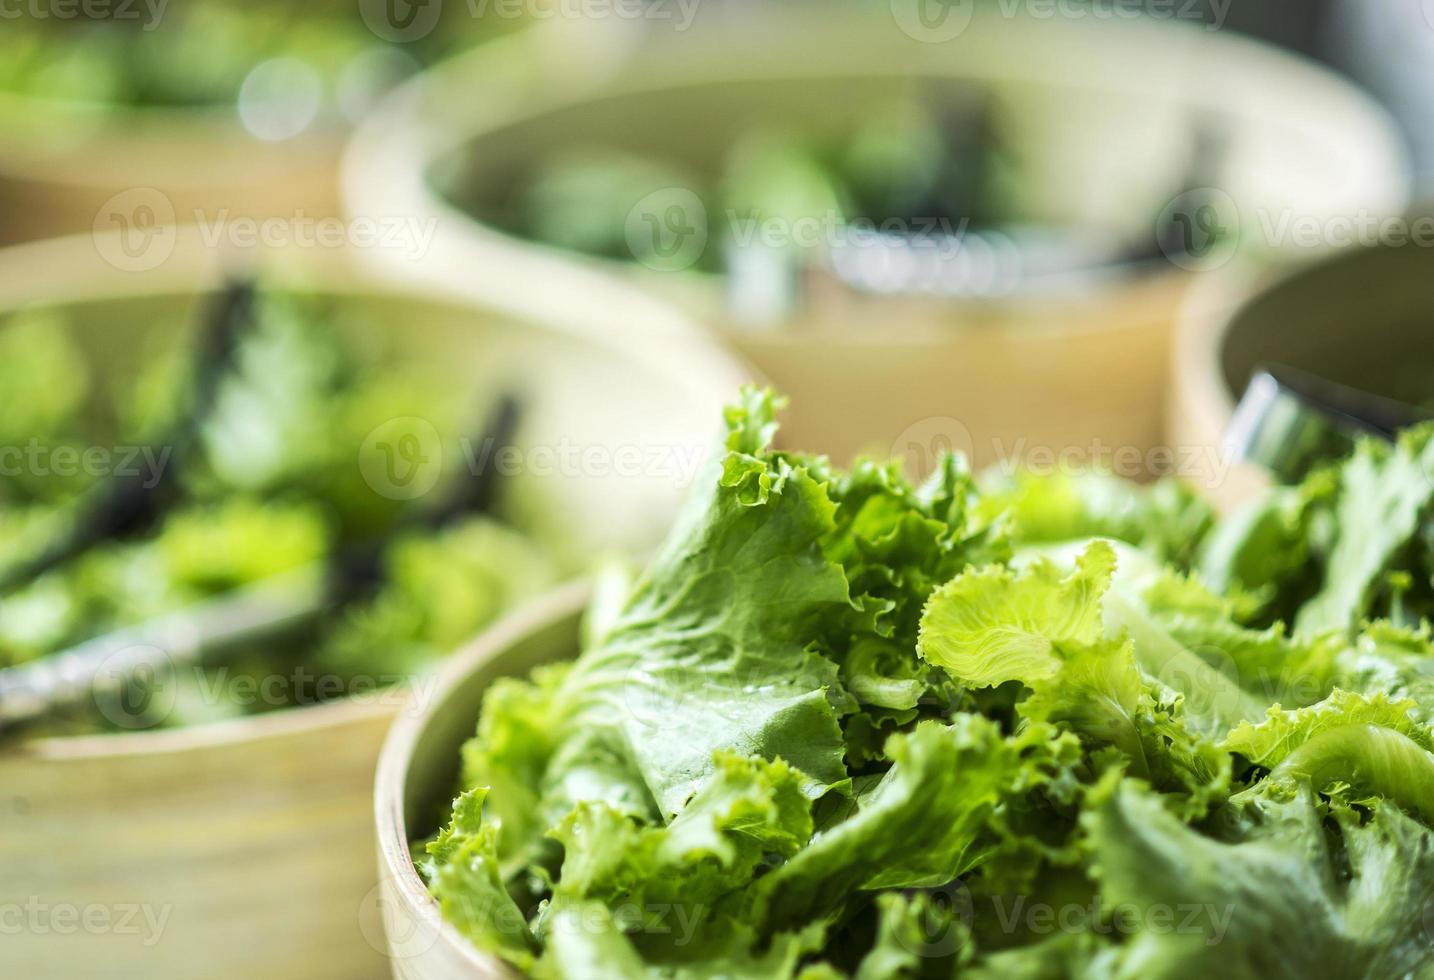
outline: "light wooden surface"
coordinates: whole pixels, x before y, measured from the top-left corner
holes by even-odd
[[[495,958],[477,950],[445,920],[411,863],[409,841],[432,834],[434,816],[455,793],[461,744],[474,733],[483,692],[500,676],[523,676],[535,666],[577,655],[580,619],[588,594],[587,585],[580,582],[556,591],[515,612],[446,664],[425,707],[401,712],[383,747],[375,790],[375,814],[384,921],[394,977],[400,980],[449,980],[511,977],[513,972]]]
[[[505,179],[550,148],[598,144],[669,157],[710,178],[737,133],[756,125],[831,127],[913,93],[936,97],[974,82],[992,92],[1005,140],[1034,165],[1025,203],[1040,215],[1148,234],[1189,159],[1194,120],[1216,119],[1229,138],[1217,181],[1242,218],[1239,262],[1269,253],[1261,221],[1287,214],[1308,218],[1398,211],[1408,197],[1409,169],[1396,129],[1372,102],[1328,71],[1252,42],[1186,25],[977,17],[960,36],[937,44],[915,41],[892,17],[764,11],[760,23],[703,9],[689,31],[630,31],[614,21],[578,32],[540,31],[494,44],[479,57],[455,59],[411,83],[361,129],[345,154],[343,192],[349,212],[430,214],[439,222],[430,259],[390,264],[445,288],[480,291],[507,284],[552,317],[570,315],[602,297],[605,280],[637,281],[651,301],[628,305],[635,323],[666,302],[700,318],[793,397],[785,444],[844,457],[857,451],[926,456],[952,442],[984,463],[1015,448],[1094,450],[1094,444],[1143,449],[1161,441],[1172,326],[1179,301],[1196,274],[1158,262],[1136,276],[1081,276],[1049,294],[978,303],[829,296],[794,321],[768,331],[735,328],[723,312],[720,285],[707,276],[592,260],[522,241],[476,222],[444,197],[438,185],[465,171],[472,185]],[[483,285],[464,282],[466,269],[501,268],[504,275]],[[460,91],[482,91],[482,99],[453,98]],[[562,281],[563,290],[528,286]]]
[[[398,705],[343,702],[238,721],[159,732],[0,744],[0,913],[0,975],[4,977],[255,978],[358,980],[387,975],[374,854],[372,777],[378,746]],[[748,372],[696,333],[651,337],[641,357],[627,356],[621,344],[537,323],[502,309],[424,298],[372,270],[356,271],[354,256],[345,250],[286,248],[257,256],[276,282],[347,297],[404,356],[433,359],[466,386],[521,381],[526,407],[516,444],[525,451],[568,444],[610,460],[626,446],[705,447],[720,418],[720,407]],[[188,228],[167,260],[144,274],[116,271],[89,237],[23,246],[0,253],[0,314],[29,303],[61,302],[107,371],[135,371],[143,348],[136,338],[156,321],[179,320],[233,256],[206,249]],[[510,490],[552,516],[554,531],[581,554],[646,548],[660,539],[686,489],[683,474],[667,471],[570,473],[560,470],[515,474]],[[94,928],[77,927],[65,917],[89,913]],[[142,929],[144,911],[163,928]]]

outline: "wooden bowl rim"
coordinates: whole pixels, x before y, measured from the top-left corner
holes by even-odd
[[[453,693],[471,674],[506,653],[513,645],[543,627],[581,616],[593,588],[588,580],[579,580],[558,588],[512,611],[460,652],[448,659],[435,677],[432,695],[420,710],[404,710],[396,717],[381,748],[375,781],[374,807],[381,875],[392,883],[400,900],[420,931],[459,954],[476,975],[512,976],[512,971],[499,958],[478,949],[445,918],[413,865],[405,809],[405,796],[412,755],[433,717]]]

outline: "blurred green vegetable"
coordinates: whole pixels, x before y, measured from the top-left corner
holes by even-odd
[[[321,561],[354,545],[385,539],[414,505],[369,484],[360,465],[368,436],[394,419],[417,418],[456,441],[469,393],[423,364],[388,364],[386,355],[340,338],[370,336],[363,323],[341,324],[339,317],[362,318],[323,296],[271,290],[259,293],[253,318],[202,432],[199,451],[184,460],[177,481],[179,499],[157,526],[132,539],[106,541],[0,599],[0,667],[24,663],[106,633],[184,609],[200,601]],[[135,681],[127,703],[144,706],[117,719],[94,704],[53,722],[51,732],[181,724],[335,698],[352,689],[389,686],[423,670],[511,606],[556,581],[565,570],[522,531],[494,515],[470,515],[432,531],[407,530],[386,543],[380,556],[378,587],[282,638],[235,651],[217,668],[188,668]],[[164,420],[182,407],[184,357],[174,356],[173,331],[156,331],[164,345],[145,340],[146,365],[134,381],[91,392],[89,359],[54,314],[26,313],[0,328],[0,385],[16,394],[20,411],[0,433],[0,453],[34,444],[44,461],[57,443],[82,448],[169,429]],[[64,528],[74,479],[22,464],[0,476],[0,500],[13,501],[0,515],[0,562],[12,563]],[[157,454],[134,458],[133,465],[169,466],[161,446]],[[271,683],[270,693],[254,693],[260,682]],[[447,480],[468,478],[454,466]]]

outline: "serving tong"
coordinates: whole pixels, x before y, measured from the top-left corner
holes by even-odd
[[[151,620],[96,636],[69,648],[17,666],[0,669],[0,732],[47,718],[105,692],[113,692],[144,673],[214,663],[247,644],[278,638],[374,591],[382,584],[385,549],[399,536],[418,530],[435,531],[460,517],[489,510],[495,494],[497,468],[487,467],[455,479],[435,506],[409,509],[382,534],[335,549],[327,558],[259,581]],[[97,488],[80,508],[82,519],[55,544],[18,566],[34,577],[106,540],[150,527],[177,496],[172,478],[149,488],[118,477]],[[206,317],[188,418],[172,432],[173,457],[191,451],[242,330],[252,315],[253,285],[247,280],[227,284]],[[520,416],[516,397],[504,392],[484,422],[478,445],[506,446],[511,442]],[[12,590],[25,581],[12,569],[0,581],[0,589]]]
[[[158,439],[152,441],[150,458],[165,458],[166,464],[151,482],[147,473],[116,471],[86,491],[59,516],[63,531],[36,551],[0,570],[0,597],[86,551],[102,541],[132,536],[154,525],[178,497],[176,478],[202,436],[203,427],[215,404],[220,381],[228,372],[241,337],[253,320],[254,288],[252,278],[245,276],[228,279],[205,310],[195,346],[186,406]]]
[[[1359,437],[1373,437],[1392,442],[1401,430],[1434,417],[1432,413],[1415,406],[1323,378],[1303,370],[1280,364],[1262,364],[1256,369],[1229,422],[1225,435],[1226,449],[1236,458],[1265,467],[1279,483],[1295,484],[1320,464],[1347,455]]]

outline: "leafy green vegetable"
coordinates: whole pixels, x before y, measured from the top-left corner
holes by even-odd
[[[728,411],[725,450],[662,549],[619,606],[606,587],[585,649],[574,662],[494,684],[463,753],[461,796],[419,866],[449,920],[478,946],[537,976],[836,978],[985,977],[1434,977],[1434,945],[1425,933],[1434,847],[1434,768],[1429,631],[1381,621],[1354,632],[1355,617],[1383,607],[1374,560],[1417,559],[1419,531],[1390,527],[1356,559],[1331,520],[1351,518],[1374,489],[1356,472],[1338,498],[1330,475],[1220,526],[1179,488],[1144,490],[1062,479],[978,484],[958,460],[945,459],[929,483],[914,488],[890,465],[865,460],[840,473],[823,458],[772,451],[775,399],[750,390]],[[1340,627],[1291,633],[1271,611],[1337,607]],[[1262,550],[1298,544],[1308,556],[1347,556],[1353,567],[1301,569]],[[1380,493],[1405,515],[1416,491]]]

